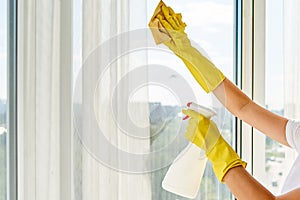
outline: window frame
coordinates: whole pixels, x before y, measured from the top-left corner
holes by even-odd
[[[7,2],[8,4],[8,22],[8,44],[7,49],[8,53],[7,76],[8,77],[7,82],[7,117],[8,129],[7,158],[7,200],[17,200],[17,164],[17,0],[11,0]]]
[[[265,57],[264,44],[265,39],[264,32],[260,32],[265,30],[265,19],[265,6],[265,0],[235,0],[235,18],[237,27],[235,36],[236,46],[234,50],[236,54],[235,69],[235,83],[249,95],[255,101],[264,103],[264,79],[263,81],[265,66],[264,61]],[[10,150],[9,163],[9,190],[8,195],[10,195],[8,199],[13,200],[17,199],[17,116],[17,26],[17,0],[10,0],[8,8],[9,18],[9,62],[8,66],[9,82],[8,86],[9,108],[9,124],[8,131],[12,134],[9,138],[9,146]],[[261,150],[264,146],[261,134],[253,134],[255,130],[236,118],[234,126],[236,130],[236,134],[234,146],[243,159],[248,161],[248,169],[253,175],[258,175],[265,170],[257,159],[261,156]],[[67,169],[71,168],[70,154],[71,138],[70,134],[62,136],[61,145],[63,151],[61,159],[62,172],[67,172]],[[72,1],[70,0],[63,4],[62,8],[68,8],[67,14],[63,14],[68,17],[62,24],[63,36],[68,39],[71,34],[72,30],[70,21],[72,21]],[[66,187],[66,191],[62,190],[62,195],[70,199],[69,193],[71,189],[70,173],[62,173],[61,184]],[[62,51],[67,53],[66,59],[60,62],[69,63],[70,51]],[[60,47],[68,46],[69,49],[72,42],[69,40],[61,40],[66,42]],[[71,85],[67,85],[62,91],[69,92]],[[70,108],[66,108],[66,112],[61,115],[63,116],[70,112]],[[254,145],[260,148],[253,148]],[[70,123],[69,118],[66,123]],[[70,71],[63,73],[70,73]]]
[[[242,48],[240,80],[238,86],[253,100],[263,106],[265,106],[265,80],[264,82],[265,74],[265,10],[266,0],[241,0],[242,8]],[[265,174],[264,170],[265,160],[265,155],[260,153],[265,150],[265,136],[255,129],[244,122],[238,119],[238,147],[241,158],[248,162],[247,171],[262,181]]]
[[[253,6],[254,14],[253,19],[254,23],[253,32],[254,33],[253,42],[254,46],[253,47],[254,51],[253,58],[253,100],[262,106],[266,108],[265,93],[266,95],[265,87],[266,89],[265,81],[266,61],[265,63],[266,55],[266,0],[262,0],[258,1],[253,1]],[[253,142],[252,146],[253,156],[252,161],[253,175],[259,179],[264,184],[266,172],[265,174],[265,153],[263,154],[260,152],[265,152],[266,144],[265,145],[266,136],[259,131],[253,128]]]
[[[238,84],[243,91],[253,100],[263,107],[266,107],[266,86],[265,82],[266,72],[266,10],[267,0],[241,0],[243,5],[242,40],[242,55],[241,80]],[[264,185],[267,185],[265,167],[266,169],[266,154],[260,152],[265,152],[266,146],[266,136],[259,131],[239,120],[238,127],[238,148],[240,151],[242,159],[248,162],[247,170]],[[293,160],[294,156],[292,151],[287,150],[285,153],[286,160]]]

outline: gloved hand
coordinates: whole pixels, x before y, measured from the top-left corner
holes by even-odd
[[[149,26],[152,32],[154,38],[157,44],[163,43],[179,57],[181,58],[189,70],[197,81],[201,86],[207,93],[213,91],[225,78],[221,71],[216,68],[213,63],[204,56],[196,49],[192,45],[185,32],[184,32],[186,25],[182,20],[182,17],[180,13],[176,14],[171,7],[167,7],[162,1],[160,1],[149,23]]]
[[[217,178],[222,182],[225,175],[229,170],[234,167],[241,166],[246,167],[246,163],[240,159],[240,158],[227,142],[223,138],[220,133],[215,123],[209,119],[198,113],[192,110],[189,109],[181,111],[186,115],[190,117],[188,125],[185,133],[185,137],[190,141],[205,151],[207,157],[211,162],[213,166],[213,169]]]

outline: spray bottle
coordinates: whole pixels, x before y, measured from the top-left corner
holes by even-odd
[[[193,199],[197,196],[201,181],[203,176],[207,161],[205,154],[205,152],[191,142],[187,146],[175,159],[168,170],[162,182],[163,189],[181,196],[188,198]],[[191,102],[187,106],[191,109],[203,115],[208,118],[210,118],[217,114],[213,110],[196,104]]]

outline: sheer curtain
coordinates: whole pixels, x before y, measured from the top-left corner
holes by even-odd
[[[62,2],[58,0],[50,1],[39,1],[32,0],[18,2],[18,199],[34,200],[37,199],[70,199],[71,184],[70,175],[70,157],[71,113],[71,36],[70,26],[71,18],[71,1],[67,0]]]
[[[284,1],[284,58],[285,80],[285,112],[287,116],[292,118],[299,119],[300,117],[300,84],[299,80],[300,70],[299,65],[300,67],[300,44],[299,46],[300,38],[300,2],[296,0],[290,0],[288,1]]]
[[[283,18],[284,16],[283,25],[283,40],[284,44],[283,48],[284,52],[284,90],[285,94],[284,99],[284,112],[286,117],[293,119],[300,120],[300,84],[299,80],[300,70],[300,20],[300,2],[296,0],[290,0],[286,1],[283,1]],[[285,163],[292,163],[296,156],[295,152],[289,149],[287,149],[286,157],[289,162]],[[289,168],[291,164],[287,164]]]
[[[90,133],[94,131],[91,122],[91,117],[96,117],[100,126],[104,129],[105,136],[108,142],[118,149],[124,149],[130,152],[139,152],[141,148],[147,151],[151,148],[149,140],[139,140],[125,135],[118,128],[116,124],[120,122],[117,118],[115,122],[112,115],[111,102],[111,97],[121,79],[134,65],[132,59],[128,56],[117,58],[113,56],[118,52],[129,45],[130,39],[117,42],[108,41],[120,34],[125,33],[130,30],[131,17],[130,13],[136,5],[142,12],[136,12],[135,19],[140,19],[142,24],[146,24],[146,2],[137,1],[93,0],[90,1],[75,1],[75,5],[78,5],[77,14],[83,16],[78,18],[82,25],[75,31],[82,31],[78,38],[81,44],[76,47],[79,53],[79,63],[83,64],[80,68],[78,76],[75,80],[75,85],[80,80],[82,96],[79,100],[81,103],[81,111],[80,128],[82,132],[80,136],[76,133],[77,129],[74,129],[73,156],[73,199],[151,199],[151,187],[149,174],[135,174],[128,172],[119,172],[118,166],[112,166],[108,163],[103,163],[95,153],[90,150],[88,145],[83,140],[89,140],[91,144],[99,147],[99,151],[105,152],[111,159],[116,161],[117,165],[122,165],[121,160],[125,160],[129,165],[132,160],[126,160],[128,158],[121,158],[118,152],[110,149],[101,149],[101,142]],[[133,102],[133,113],[142,117],[148,112],[147,93],[143,93],[145,102]],[[128,111],[121,108],[126,107],[121,100],[127,95],[126,87],[122,87],[126,91],[117,91],[115,98],[115,106],[119,109],[116,115],[122,115],[121,112]],[[89,88],[94,88],[97,81],[99,81],[94,98],[95,103],[93,113],[88,109],[90,102],[87,97],[94,94],[89,94]],[[92,70],[88,70],[93,67],[86,64],[93,60],[92,56],[102,50],[106,51],[99,53],[99,58],[96,62],[97,67]],[[102,81],[101,72],[108,66],[103,66],[99,63],[107,58],[111,61]],[[141,58],[146,59],[145,53],[141,53]],[[127,84],[130,84],[130,80],[126,80]],[[141,74],[147,77],[147,73]],[[143,120],[147,122],[148,118]],[[149,134],[149,131],[144,134]]]
[[[100,162],[84,144],[72,125],[72,79],[75,86],[76,80],[76,74],[72,68],[72,6],[76,4],[76,0],[58,1],[38,1],[32,0],[19,2],[18,37],[18,126],[18,179],[19,183],[18,192],[19,199],[31,200],[38,199],[141,199],[151,199],[151,187],[149,175],[145,174],[121,173],[117,170]],[[106,40],[123,32],[130,30],[130,22],[137,19],[140,24],[146,25],[146,2],[134,0],[129,1],[103,0],[79,1],[82,6],[78,13],[80,21],[74,21],[82,26],[79,50],[80,54],[74,62],[78,61],[80,67],[99,46]],[[130,56],[126,56],[110,64],[112,68],[108,70],[105,84],[99,86],[95,93],[95,115],[100,121],[107,118],[109,122],[105,121],[105,127],[108,131],[107,140],[116,147],[127,151],[144,153],[150,150],[150,139],[140,140],[122,135],[114,124],[109,105],[111,103],[109,97],[113,92],[116,85],[130,68],[136,66],[138,61],[132,60]],[[89,118],[95,116],[84,109],[89,106],[86,95],[95,80],[100,79],[97,75],[98,71],[102,70],[100,65],[95,71],[84,71],[80,74],[82,81],[82,113],[81,128],[87,133],[91,130]],[[148,112],[147,91],[143,91],[142,100],[131,102],[132,114],[147,125],[148,120],[143,113]],[[137,164],[120,157],[119,153],[107,150],[106,154],[118,161],[123,160],[127,165]],[[116,108],[123,108],[122,98],[126,91],[116,91]],[[129,43],[123,43],[119,46],[112,46],[105,49],[105,53],[108,57],[120,48]],[[134,16],[128,14],[138,5],[139,9]],[[146,53],[140,53],[138,58],[146,61]],[[147,80],[147,73],[143,72],[139,75]],[[145,135],[149,134],[149,130],[144,129]],[[130,80],[126,80],[125,84],[130,84]],[[94,141],[95,146],[100,141]],[[135,191],[139,191],[138,196]]]

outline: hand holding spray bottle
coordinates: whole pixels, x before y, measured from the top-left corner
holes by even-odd
[[[206,153],[194,144],[189,143],[187,147],[177,156],[168,170],[166,174],[162,183],[162,187],[166,190],[181,196],[193,199],[197,196],[206,165],[207,161],[205,154]],[[212,110],[208,108],[198,105],[195,103],[188,103],[188,108],[203,115],[208,118],[212,117],[217,114]]]

